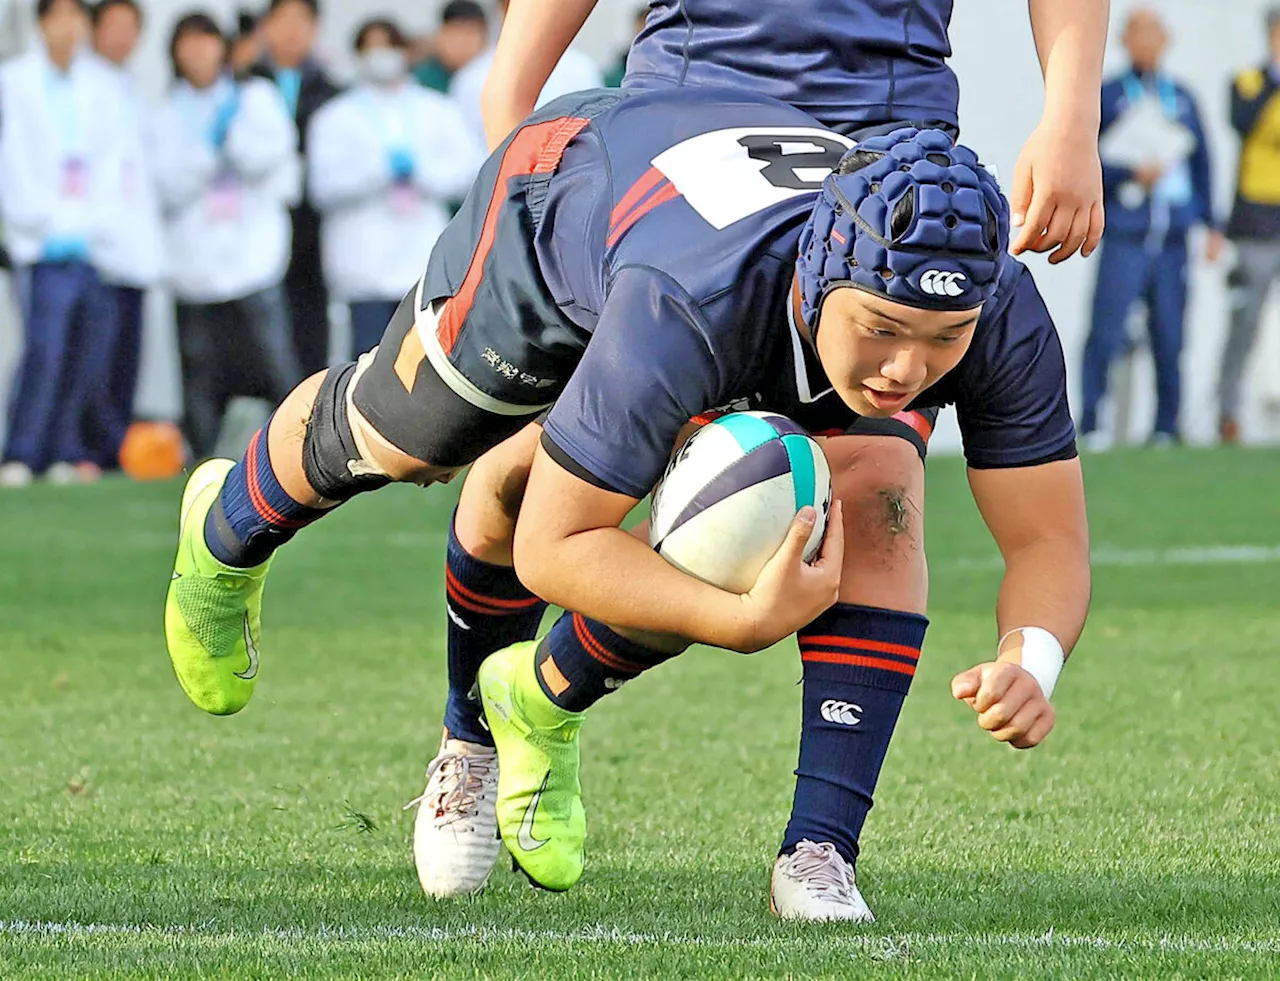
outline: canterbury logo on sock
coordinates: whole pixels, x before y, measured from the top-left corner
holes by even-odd
[[[834,724],[852,727],[860,723],[863,711],[862,707],[854,703],[840,700],[828,699],[821,702],[820,713],[823,719]]]

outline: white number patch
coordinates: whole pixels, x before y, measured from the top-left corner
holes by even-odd
[[[847,150],[855,144],[850,139],[825,129],[804,127],[739,127],[704,133],[669,148],[654,158],[651,164],[671,182],[689,204],[715,228],[720,229],[791,197],[816,191]]]

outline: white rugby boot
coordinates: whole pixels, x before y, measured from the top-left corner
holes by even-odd
[[[856,886],[854,868],[842,857],[831,842],[818,844],[806,839],[799,842],[793,853],[778,857],[773,869],[770,898],[770,910],[783,920],[874,922],[874,917]]]
[[[427,767],[427,784],[423,793],[404,807],[418,806],[414,831],[414,857],[420,884],[427,895],[438,899],[477,893],[482,889],[497,861],[501,847],[497,826],[495,807],[498,775],[498,759],[494,748],[449,738],[446,733],[439,752]]]

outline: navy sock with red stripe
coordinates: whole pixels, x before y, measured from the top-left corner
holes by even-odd
[[[299,529],[318,519],[332,509],[315,509],[296,502],[286,493],[273,472],[269,458],[267,434],[269,423],[251,438],[246,454],[227,475],[220,495],[208,512],[205,525],[205,539],[211,553],[222,563],[238,568],[248,568],[264,562],[276,549],[294,536]]]
[[[492,737],[481,721],[482,707],[472,694],[480,664],[491,654],[512,644],[534,639],[547,604],[529,591],[519,580],[513,568],[489,563],[471,556],[457,539],[451,521],[447,551],[446,569],[447,637],[449,688],[444,723],[450,737],[489,746],[493,745]]]
[[[928,623],[927,617],[909,613],[838,603],[797,634],[803,666],[803,706],[799,764],[792,812],[780,852],[791,852],[800,841],[831,842],[849,862],[856,861],[860,833],[873,801],[873,794],[903,702],[909,690]]]
[[[540,646],[536,658],[536,675],[543,690],[556,705],[569,711],[583,711],[602,697],[646,670],[676,655],[650,648],[621,636],[602,623],[574,613],[564,613]]]

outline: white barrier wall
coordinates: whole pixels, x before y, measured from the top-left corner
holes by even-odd
[[[955,67],[960,78],[963,137],[1009,180],[1020,145],[1040,117],[1041,84],[1024,0],[956,0],[952,28]],[[1166,64],[1198,97],[1212,145],[1218,206],[1225,213],[1232,193],[1237,142],[1226,121],[1229,80],[1237,69],[1265,59],[1263,20],[1268,0],[1156,0],[1174,38]],[[1216,268],[1197,261],[1192,274],[1184,369],[1183,427],[1193,441],[1211,440],[1217,423],[1213,389],[1226,318],[1226,298],[1223,281],[1229,259]],[[1055,268],[1033,257],[1040,288],[1056,318],[1073,373],[1083,346],[1096,261],[1075,259]],[[322,0],[325,21],[321,45],[338,72],[346,70],[349,39],[358,21],[376,13],[392,13],[414,30],[429,30],[440,4],[398,0]],[[156,96],[168,81],[167,38],[173,19],[190,9],[204,7],[231,25],[237,5],[226,0],[203,4],[158,0],[147,4],[149,24],[136,65],[146,91]],[[163,302],[155,303],[148,338],[139,409],[156,415],[173,414],[177,407],[176,359]],[[1245,421],[1248,432],[1280,438],[1280,333],[1270,323],[1258,354]],[[579,39],[582,47],[607,65],[626,41],[635,4],[624,0],[603,0]],[[1144,434],[1153,413],[1149,365],[1137,364],[1131,431],[1137,439]],[[19,33],[10,25],[29,20],[28,2],[9,5],[0,0],[0,49],[10,49]],[[1115,3],[1107,70],[1116,71],[1125,64],[1118,37],[1128,5]],[[12,312],[0,315],[0,360],[14,351]],[[941,425],[936,448],[955,447],[956,438],[952,422]],[[2,385],[10,373],[4,365]]]

